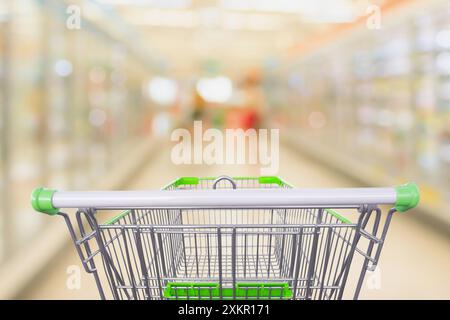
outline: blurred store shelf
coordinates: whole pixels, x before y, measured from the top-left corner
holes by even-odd
[[[269,73],[266,91],[277,127],[285,129],[284,138],[304,151],[313,154],[325,164],[358,179],[368,185],[397,184],[415,180],[421,187],[424,219],[431,218],[448,230],[450,220],[446,213],[450,208],[450,137],[449,133],[450,113],[450,102],[447,88],[450,83],[449,59],[450,55],[450,6],[448,1],[400,1],[395,10],[384,13],[380,30],[371,30],[363,23],[358,23],[331,37],[325,37],[304,53],[300,48],[293,52],[284,70]]]
[[[31,285],[39,275],[47,268],[51,269],[55,259],[63,250],[68,250],[68,245],[70,241],[67,230],[62,220],[57,217],[44,216],[50,221],[43,232],[42,232],[26,247],[0,267],[0,277],[2,284],[0,287],[0,299],[10,299],[18,296],[23,290]],[[162,143],[156,139],[150,139],[135,146],[130,146],[127,155],[113,167],[109,174],[95,184],[90,187],[94,190],[120,190],[128,188],[131,182],[139,176],[142,170],[149,165],[149,161],[158,151]]]
[[[54,0],[36,1],[15,1],[0,1],[0,255],[1,293],[18,290],[59,246],[59,241],[48,241],[48,237],[52,237],[55,225],[44,217],[37,215],[30,216],[29,196],[32,189],[41,185],[50,186],[60,189],[80,189],[102,185],[108,188],[114,188],[130,178],[130,169],[122,166],[138,164],[144,159],[129,157],[143,157],[143,149],[156,147],[156,133],[152,122],[158,113],[144,93],[143,87],[158,67],[154,62],[155,57],[142,43],[132,29],[124,27],[119,18],[90,1],[58,1]],[[80,27],[68,25],[68,17],[88,2],[92,3],[84,8]],[[13,272],[18,267],[25,269],[22,277]],[[48,251],[37,249],[38,244],[45,247],[46,242],[49,247]]]
[[[394,186],[410,182],[397,177],[397,178],[381,173],[379,168],[355,159],[350,155],[343,152],[330,152],[331,146],[325,144],[319,144],[301,136],[298,132],[290,131],[285,134],[284,142],[295,148],[301,153],[309,156],[325,166],[366,186]],[[450,209],[448,203],[442,200],[437,201],[436,197],[429,196],[425,188],[421,192],[421,200],[420,205],[416,211],[421,211],[421,216],[426,215],[426,220],[431,224],[437,226],[441,229],[446,231],[450,230],[450,217],[447,213]]]

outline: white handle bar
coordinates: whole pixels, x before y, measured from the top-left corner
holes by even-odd
[[[405,211],[417,205],[419,198],[419,192],[415,184],[408,184],[399,187],[377,188],[346,188],[324,189],[248,189],[226,190],[203,190],[139,191],[109,191],[67,192],[41,188],[35,189],[32,195],[32,205],[38,211],[53,214],[57,213],[58,208],[87,208],[110,209],[149,208],[266,208],[311,207],[357,207],[365,204],[372,205],[395,204],[398,211]]]

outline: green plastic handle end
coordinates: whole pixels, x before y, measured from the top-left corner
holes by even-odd
[[[36,211],[50,215],[55,215],[59,212],[58,208],[53,207],[52,200],[53,195],[56,191],[55,189],[51,189],[40,187],[34,189],[31,195],[31,205]]]
[[[420,200],[420,194],[418,186],[414,183],[408,183],[403,185],[396,187],[396,191],[397,197],[395,206],[396,210],[400,212],[404,212],[417,206]]]

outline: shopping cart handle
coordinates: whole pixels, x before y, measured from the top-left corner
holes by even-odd
[[[183,208],[297,208],[305,207],[318,208],[352,208],[364,205],[394,205],[397,211],[403,212],[415,207],[419,202],[420,197],[419,190],[416,184],[410,183],[398,187],[382,188],[346,188],[324,189],[242,189],[232,190],[228,189],[214,190],[179,190],[139,191],[81,191],[67,192],[44,188],[36,188],[31,195],[31,201],[33,208],[37,211],[51,215],[57,214],[60,208],[87,208],[110,209],[151,208],[166,208],[170,209]]]
[[[59,211],[59,209],[54,207],[52,202],[54,194],[58,191],[54,189],[50,189],[42,187],[38,187],[33,190],[31,196],[31,203],[34,210],[51,215],[56,215]]]
[[[417,184],[413,183],[406,183],[408,184],[401,185],[396,187],[396,198],[395,207],[397,211],[403,212],[413,208],[417,206],[420,200],[420,192]]]

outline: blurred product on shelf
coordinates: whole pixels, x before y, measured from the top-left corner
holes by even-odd
[[[239,128],[245,130],[252,128],[258,129],[261,125],[262,111],[264,104],[264,95],[261,86],[261,78],[262,76],[258,68],[252,68],[245,73],[234,93],[233,99],[231,99],[229,109],[228,107],[225,121],[226,125],[225,128]]]
[[[27,193],[34,184],[55,185],[62,189],[74,189],[88,187],[103,177],[124,154],[144,136],[153,134],[144,123],[153,112],[151,102],[141,93],[143,84],[155,70],[151,69],[146,61],[136,55],[134,49],[124,44],[123,39],[113,37],[103,28],[84,19],[84,28],[74,31],[65,27],[66,4],[59,1],[13,1],[2,3],[6,17],[0,21],[1,111],[0,142],[1,146],[0,171],[2,198],[0,202],[0,264],[9,257],[46,230],[46,222],[39,218],[29,220],[29,209],[26,203]]]
[[[450,208],[450,102],[447,91],[450,81],[450,44],[449,40],[450,20],[450,8],[447,2],[436,6],[423,6],[422,10],[386,18],[382,29],[375,32],[364,31],[362,26],[326,44],[314,53],[295,59],[285,69],[284,73],[272,75],[271,82],[279,82],[273,93],[270,87],[266,89],[267,96],[278,99],[281,107],[274,109],[284,121],[283,125],[291,130],[290,136],[301,135],[333,153],[343,154],[362,163],[381,178],[386,177],[394,181],[405,181],[412,179],[419,181],[424,190],[424,203],[433,206]],[[288,78],[287,86],[282,84]],[[276,90],[282,90],[283,94],[279,94]],[[444,215],[445,211],[437,214]]]
[[[192,109],[193,109],[191,118],[194,121],[203,119],[205,115],[204,116],[206,106],[206,102],[205,101],[197,91],[194,92],[193,104]]]

